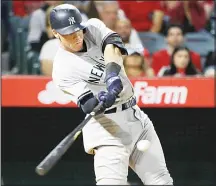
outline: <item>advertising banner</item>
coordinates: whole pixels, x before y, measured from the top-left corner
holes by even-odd
[[[208,108],[215,107],[215,99],[214,78],[170,78],[153,78],[149,79],[145,78],[139,79],[130,79],[134,87],[135,95],[137,99],[137,104],[141,107],[210,107]],[[76,104],[71,101],[69,97],[56,87],[50,78],[41,76],[2,76],[2,106],[5,107],[76,107]]]

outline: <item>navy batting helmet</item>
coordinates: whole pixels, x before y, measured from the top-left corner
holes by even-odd
[[[86,27],[85,26],[82,22],[82,17],[80,12],[75,6],[68,4],[63,4],[59,5],[54,8],[53,9],[50,14],[50,22],[52,29],[57,30],[55,31],[59,33],[62,35],[67,35],[73,33],[77,31],[82,30]]]

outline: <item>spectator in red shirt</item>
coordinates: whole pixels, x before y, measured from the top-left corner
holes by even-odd
[[[27,15],[27,13],[25,7],[25,1],[13,1],[12,7],[13,5],[12,10],[13,8],[13,14],[16,16],[23,17]]]
[[[33,1],[17,1],[13,0],[13,12],[15,16],[23,17],[29,15],[35,10],[39,8],[44,3],[45,2],[41,0]]]
[[[206,19],[209,20],[211,16],[212,12],[214,9],[214,1],[212,0],[206,0],[204,1],[198,1],[199,4],[204,7],[205,15],[206,15]]]
[[[187,32],[196,32],[201,30],[205,28],[207,21],[206,14],[203,5],[197,1],[162,1],[161,3],[166,15],[169,16],[169,23],[176,24],[180,24],[184,26],[184,31]]]
[[[176,46],[177,47],[183,45],[184,41],[184,33],[183,28],[179,25],[177,25],[173,24],[169,26],[166,33],[167,49],[163,49],[154,53],[153,56],[152,63],[152,67],[154,70],[156,74],[157,74],[161,67],[169,65],[170,61],[170,57],[172,54]],[[198,70],[202,71],[200,55],[192,51],[190,51],[190,53],[192,60],[193,63]]]
[[[204,7],[206,17],[207,21],[207,23],[205,29],[210,32],[213,36],[216,36],[215,23],[215,17],[216,13],[214,11],[214,1],[212,0],[206,0],[204,1],[198,1],[198,4],[199,2],[201,6]]]
[[[136,30],[140,32],[143,31],[155,32],[157,33],[161,31],[163,20],[163,11],[161,5],[159,1],[122,1],[118,0],[120,7],[125,13],[127,17],[131,21],[132,25]]]
[[[194,66],[192,62],[190,54],[190,50],[186,47],[181,46],[175,48],[171,57],[171,61],[169,66],[166,66],[162,67],[158,74],[158,76],[172,76],[179,77],[190,76],[199,75],[199,73]]]

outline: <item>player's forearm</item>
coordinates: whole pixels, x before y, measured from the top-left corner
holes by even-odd
[[[119,76],[118,76],[121,70],[122,67],[123,69],[123,58],[120,50],[112,44],[107,44],[104,51],[104,58],[106,67],[105,71],[106,71],[105,81],[106,83],[107,89],[109,92],[113,92],[116,96],[122,91],[123,87],[122,83]]]
[[[122,68],[124,68],[123,65],[123,57],[119,48],[112,44],[108,44],[105,48],[104,53],[104,57],[106,68],[106,77],[105,79],[109,78],[109,76],[118,76],[119,73]]]
[[[104,55],[105,65],[107,65],[109,63],[114,62],[121,66],[123,65],[123,59],[120,49],[112,44],[108,44],[108,46],[107,44],[104,51]]]

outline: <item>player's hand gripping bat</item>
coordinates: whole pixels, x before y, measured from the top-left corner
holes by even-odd
[[[54,167],[54,166],[58,161],[65,153],[74,142],[80,134],[83,128],[92,117],[97,114],[102,110],[104,106],[104,102],[100,102],[85,120],[84,120],[70,133],[49,153],[44,159],[36,168],[36,172],[37,174],[42,176],[46,174],[50,169]]]

